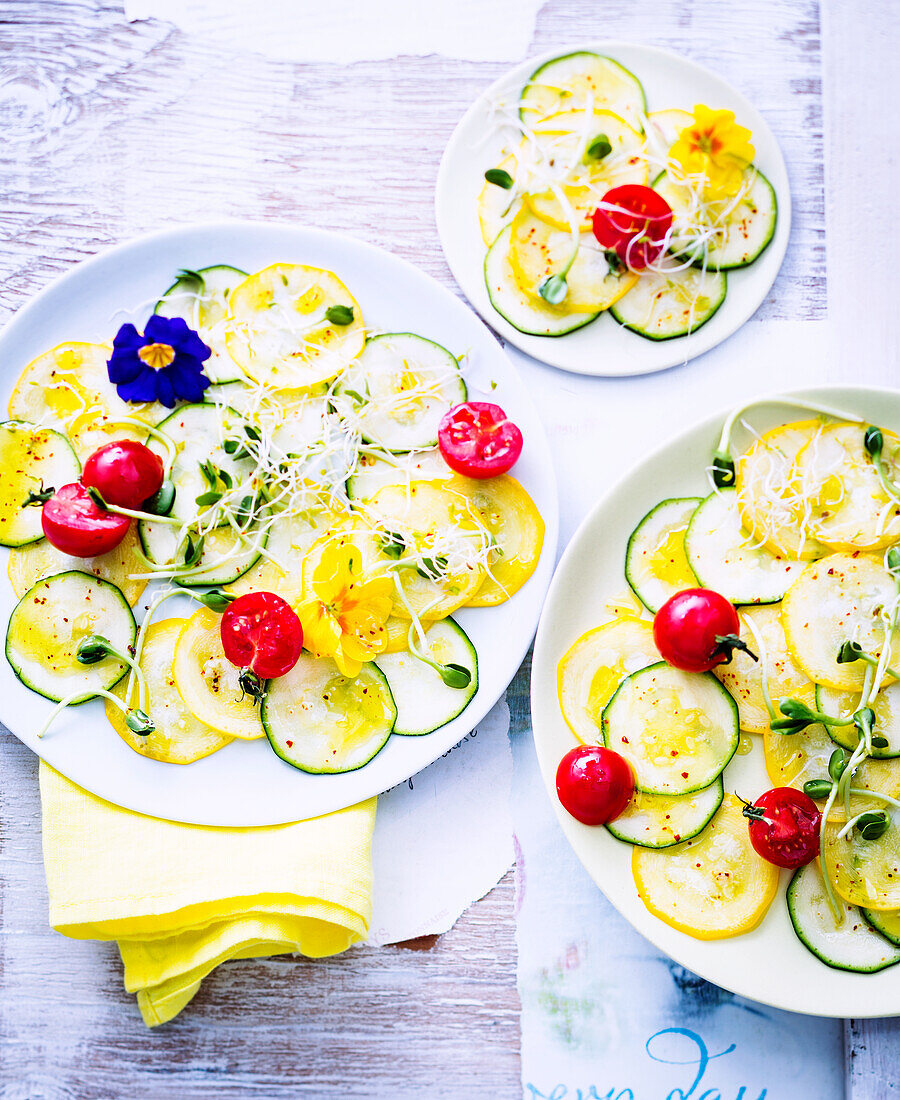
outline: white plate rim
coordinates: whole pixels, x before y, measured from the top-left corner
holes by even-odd
[[[787,917],[783,894],[791,873],[782,871],[778,895],[762,923],[749,934],[724,940],[698,940],[669,927],[649,912],[638,897],[630,872],[630,847],[612,838],[603,828],[592,829],[577,822],[564,811],[555,793],[555,771],[558,759],[553,753],[554,729],[567,728],[557,705],[556,666],[563,651],[550,640],[565,601],[573,564],[621,493],[650,475],[653,468],[697,436],[706,437],[710,455],[732,405],[675,433],[634,466],[602,495],[580,524],[561,557],[550,586],[535,639],[530,696],[535,747],[544,785],[563,833],[588,875],[625,920],[657,949],[691,971],[733,993],[782,1010],[838,1018],[875,1018],[900,1014],[900,983],[894,966],[874,974],[857,974],[826,967],[797,940]],[[855,411],[852,402],[888,402],[900,424],[900,389],[835,383],[766,392],[751,400],[753,404],[784,404],[785,397],[815,400],[835,406],[843,401],[847,412]],[[742,944],[764,942],[763,936],[777,937],[788,953],[773,966],[748,966],[743,973],[730,964],[723,975],[722,953],[743,954]],[[624,520],[613,521],[614,540],[624,561],[625,538],[620,537]],[[665,482],[660,485],[659,499],[682,492],[676,485],[671,495]],[[617,591],[625,589],[624,573],[616,577]],[[620,864],[628,860],[627,878]]]
[[[599,377],[626,377],[652,373],[683,365],[725,341],[749,320],[764,301],[779,273],[789,241],[792,216],[791,192],[784,158],[773,131],[757,108],[731,84],[708,68],[671,50],[618,39],[605,39],[573,43],[528,59],[506,71],[475,99],[454,129],[441,158],[435,190],[435,219],[446,262],[468,301],[490,327],[524,353],[544,363],[570,372]],[[454,213],[455,197],[460,191],[457,166],[467,130],[474,125],[487,97],[511,85],[521,84],[540,66],[555,58],[585,50],[615,57],[616,53],[633,51],[648,59],[676,65],[702,82],[716,84],[726,101],[721,104],[735,109],[739,121],[751,127],[757,142],[762,134],[768,150],[761,166],[776,192],[779,215],[775,235],[762,257],[754,264],[729,274],[729,296],[716,315],[692,335],[658,343],[628,332],[603,316],[567,337],[540,337],[523,334],[493,310],[484,284],[483,267],[485,248],[477,228],[476,195],[468,195],[470,221],[474,223],[480,249],[476,261],[458,242],[466,236],[474,240],[465,212]],[[605,342],[615,344],[620,333],[630,338],[622,348],[648,346],[646,363],[630,366],[612,356],[604,359],[604,337],[586,346],[583,354],[565,352],[575,338],[586,335],[608,320],[610,333]],[[732,277],[755,270],[769,272],[755,295],[732,295]],[[645,83],[634,62],[625,65]],[[650,110],[663,108],[648,104]]]
[[[422,738],[391,738],[408,749],[408,764],[393,767],[384,779],[378,760],[389,752],[390,744],[366,767],[340,776],[309,776],[281,762],[264,742],[234,743],[210,757],[184,767],[148,760],[128,749],[109,726],[97,702],[89,702],[62,715],[57,729],[39,742],[32,731],[53,705],[20,684],[4,659],[0,673],[0,719],[21,741],[77,784],[111,802],[147,815],[194,824],[225,827],[267,826],[320,815],[359,802],[403,782],[447,752],[478,724],[505,690],[528,651],[552,572],[558,537],[558,499],[549,446],[529,392],[499,342],[456,295],[407,260],[348,234],[272,221],[217,219],[142,234],[97,253],[61,274],[18,310],[0,335],[0,353],[11,366],[0,372],[0,388],[4,401],[22,368],[33,356],[65,340],[93,338],[79,333],[64,334],[49,326],[53,336],[38,340],[30,334],[47,314],[80,297],[98,273],[125,260],[197,251],[210,257],[230,255],[234,263],[245,262],[236,252],[266,252],[260,267],[281,259],[297,263],[331,251],[362,258],[361,264],[381,265],[392,277],[409,280],[459,336],[454,345],[472,351],[484,361],[484,371],[501,379],[496,397],[523,426],[527,446],[517,469],[540,506],[545,525],[545,540],[538,568],[525,587],[503,606],[527,626],[489,657],[503,672],[484,675],[485,655],[479,652],[480,686],[466,710],[444,728]],[[302,801],[298,789],[266,788],[251,805],[237,797],[246,793],[237,782],[232,791],[192,801],[191,783],[174,782],[177,776],[210,772],[209,764],[234,752],[236,771],[243,771],[249,750],[263,749],[283,775],[320,784],[319,792]],[[98,725],[108,737],[113,757],[120,746],[145,772],[143,780],[133,786],[117,787],[80,765],[75,748],[79,741],[78,721],[94,707]],[[0,581],[0,618],[4,623],[17,600],[5,576]],[[473,608],[453,615],[470,631]],[[361,289],[365,275],[355,283],[365,312],[366,292]],[[343,267],[352,294],[355,275]],[[186,263],[177,258],[165,274]],[[121,291],[122,305],[129,306],[127,289]],[[188,610],[168,610],[161,618]],[[109,322],[109,340],[116,322]]]

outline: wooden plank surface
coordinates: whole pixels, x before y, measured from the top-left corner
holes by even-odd
[[[403,255],[455,290],[437,243],[432,208],[433,181],[442,149],[464,108],[507,65],[430,57],[339,65],[303,65],[215,49],[162,23],[126,24],[116,0],[0,0],[0,180],[0,323],[55,276],[105,246],[160,226],[224,216],[282,219],[339,229]],[[359,950],[323,964],[287,958],[227,965],[207,982],[188,1013],[169,1027],[148,1035],[122,986],[118,961],[110,946],[64,941],[46,928],[34,759],[5,732],[0,742],[0,1098],[267,1096],[520,1096],[512,882],[510,877],[433,946]],[[891,42],[882,22],[891,5],[857,6],[827,0],[826,57],[833,61],[832,142],[824,142],[819,57],[822,30],[817,0],[653,1],[550,0],[539,12],[532,53],[604,36],[628,38],[679,49],[732,79],[764,112],[782,141],[792,175],[796,220],[788,262],[759,317],[824,317],[826,308],[822,158],[827,144],[832,207],[855,181],[840,150],[860,145],[842,112],[855,97],[843,94],[862,72],[871,105]],[[848,1095],[854,1100],[877,1100],[894,1092],[883,1054],[895,1032],[890,1024],[848,1025]],[[869,295],[868,283],[853,278],[856,240],[849,232],[828,243],[840,253],[848,293]],[[512,699],[516,720],[527,722],[524,676]],[[886,322],[877,321],[868,352],[889,344]],[[878,148],[889,164],[897,146],[884,134]]]

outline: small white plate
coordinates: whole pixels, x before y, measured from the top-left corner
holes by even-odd
[[[586,630],[609,618],[605,602],[628,591],[623,572],[626,541],[634,526],[652,506],[667,497],[706,494],[709,490],[704,474],[725,418],[723,413],[683,433],[648,457],[597,504],[574,536],[557,568],[540,622],[533,656],[531,696],[534,736],[543,778],[563,831],[591,877],[634,928],[681,965],[734,993],[786,1010],[837,1017],[872,1017],[900,1014],[900,971],[893,967],[876,974],[857,974],[831,969],[810,953],[797,938],[789,919],[784,892],[791,873],[783,870],[779,892],[763,921],[754,931],[731,939],[703,941],[673,929],[652,915],[638,897],[631,870],[632,846],[614,839],[605,829],[583,826],[563,810],[555,793],[555,771],[562,756],[578,743],[560,713],[557,690],[557,663],[573,642]],[[900,429],[900,395],[899,391],[846,387],[826,387],[795,392],[794,396],[818,401],[892,429]],[[755,736],[751,753],[735,756],[725,771],[725,789],[752,800],[772,785],[766,775],[760,738]],[[777,399],[748,411],[747,419],[758,431],[810,415]],[[740,445],[746,446],[751,436],[745,435]]]
[[[466,376],[473,398],[488,394],[521,426],[526,444],[514,473],[535,500],[547,526],[542,556],[534,576],[510,601],[494,609],[463,609],[454,616],[469,634],[478,652],[480,687],[464,713],[443,728],[424,737],[393,737],[374,760],[359,770],[335,776],[305,774],[280,761],[265,741],[236,741],[206,759],[183,767],[149,760],[132,751],[110,727],[99,700],[66,711],[41,741],[34,737],[53,705],[18,682],[6,660],[0,661],[0,719],[21,740],[72,781],[114,803],[157,817],[218,826],[266,825],[317,816],[357,802],[406,780],[446,752],[476,725],[500,697],[520,665],[533,636],[553,568],[558,530],[556,487],[546,438],[527,391],[495,339],[454,295],[408,263],[370,245],[334,233],[285,225],[237,222],[173,229],[114,248],[68,272],[21,310],[0,338],[0,400],[4,406],[21,369],[36,355],[66,340],[109,341],[124,318],[118,310],[137,311],[142,321],[178,269],[228,263],[252,272],[277,261],[305,263],[335,270],[360,303],[367,323],[377,330],[418,332],[467,357]],[[0,580],[0,622],[5,623],[17,600],[5,575],[5,555]],[[160,617],[189,614],[193,606],[175,599]]]
[[[441,242],[449,267],[474,308],[503,338],[540,361],[572,372],[600,376],[622,376],[649,373],[687,362],[725,340],[750,318],[767,296],[781,265],[790,235],[791,203],[789,184],[783,157],[768,124],[750,102],[720,77],[694,63],[663,49],[615,41],[581,43],[524,62],[496,82],[474,102],[454,131],[441,161],[436,190],[436,219]],[[706,324],[689,336],[658,342],[643,338],[603,315],[582,329],[561,337],[536,337],[520,333],[493,309],[486,289],[483,270],[486,251],[478,223],[477,198],[483,186],[485,169],[497,165],[506,134],[490,133],[490,103],[502,96],[516,98],[532,73],[545,62],[575,50],[585,50],[612,57],[634,73],[644,86],[649,111],[678,107],[692,112],[697,103],[734,111],[737,121],[751,130],[756,153],[755,162],[770,181],[778,199],[778,221],[772,241],[759,259],[746,268],[728,272],[728,290],[724,304]]]

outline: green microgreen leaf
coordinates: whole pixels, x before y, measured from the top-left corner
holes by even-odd
[[[460,664],[454,663],[449,663],[438,667],[439,674],[444,684],[451,688],[462,689],[468,686],[471,682],[472,677],[470,671]]]
[[[142,710],[138,708],[134,708],[126,713],[126,724],[131,731],[141,736],[146,736],[152,733],[156,728],[154,723],[148,715]]]
[[[490,168],[484,172],[484,177],[487,182],[506,190],[512,189],[514,182],[513,177],[506,170],[498,168]]]
[[[884,440],[883,434],[879,428],[872,426],[866,428],[864,435],[864,445],[867,452],[871,457],[875,458],[880,456],[883,450]]]
[[[380,535],[379,541],[382,552],[389,558],[396,560],[402,556],[406,548],[405,543],[401,535],[394,532],[386,531]]]
[[[847,754],[843,748],[838,748],[830,755],[828,766],[828,772],[834,782],[839,781],[849,761]]]
[[[712,459],[711,468],[713,483],[718,488],[728,488],[733,486],[735,482],[735,464],[731,455],[723,452],[715,452]]]
[[[191,269],[184,268],[177,272],[176,281],[186,281],[198,283],[198,290],[202,290],[205,284],[204,276],[198,271]]]
[[[549,277],[540,285],[539,290],[540,296],[549,303],[556,305],[561,303],[566,297],[568,288],[566,278],[561,275],[554,275]]]
[[[104,636],[95,634],[87,636],[80,641],[76,650],[76,660],[82,665],[92,665],[106,658],[110,653],[110,643]]]
[[[353,307],[344,305],[336,305],[328,308],[325,314],[326,318],[330,323],[342,326],[350,325],[354,319],[354,314]]]
[[[225,592],[220,589],[213,589],[201,594],[195,594],[195,598],[205,606],[217,613],[223,613],[227,608],[237,597],[231,594]]]
[[[873,841],[880,839],[891,825],[891,819],[889,813],[883,809],[879,811],[872,811],[861,814],[856,823],[856,827],[863,839]]]
[[[831,791],[833,786],[832,782],[826,779],[813,779],[805,782],[803,786],[803,791],[810,797],[817,800],[826,798]]]
[[[603,159],[612,152],[612,146],[608,136],[604,133],[600,133],[589,142],[583,158],[583,163],[587,164],[592,161],[599,161]]]
[[[448,563],[447,557],[441,555],[434,558],[426,557],[421,560],[421,564],[416,567],[417,573],[425,579],[435,581],[439,580],[445,575]]]
[[[216,491],[208,491],[196,497],[195,502],[198,506],[205,507],[211,506],[219,502],[223,498],[223,493]]]
[[[170,514],[175,502],[176,490],[174,483],[169,479],[165,479],[156,493],[145,501],[142,507],[143,511],[156,515],[165,516]]]

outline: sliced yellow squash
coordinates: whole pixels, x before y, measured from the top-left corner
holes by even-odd
[[[504,227],[512,218],[522,202],[521,196],[515,188],[507,189],[495,184],[485,181],[478,200],[478,212],[480,229],[485,245],[490,246]],[[514,155],[508,155],[495,166],[499,169],[505,171],[515,180],[517,173],[518,161]]]
[[[172,672],[177,690],[193,716],[206,725],[235,738],[250,740],[265,736],[256,701],[243,691],[239,682],[240,670],[225,656],[220,637],[220,615],[202,606],[185,622],[175,645]]]
[[[823,725],[813,724],[797,734],[784,734],[768,729],[764,732],[763,742],[766,771],[774,786],[789,786],[801,791],[805,782],[815,779],[828,779],[828,762],[836,747]],[[813,705],[812,691],[802,700],[809,705]]]
[[[385,621],[386,644],[381,652],[385,654],[402,652],[408,648],[410,620],[404,619],[392,615]]]
[[[0,425],[0,545],[20,546],[42,539],[41,508],[24,504],[29,494],[49,486],[57,487],[78,480],[80,473],[80,464],[67,438],[57,431],[17,421],[11,421]]]
[[[877,471],[864,446],[865,427],[861,425],[834,423],[823,427],[802,447],[796,458],[797,472],[809,511],[809,527],[816,538],[837,550],[875,550],[890,546],[900,538],[900,504],[886,492],[879,479]],[[900,438],[890,431],[884,431],[883,466],[888,478],[895,484],[900,476]]]
[[[782,623],[788,648],[795,663],[811,680],[835,689],[859,691],[863,685],[867,665],[863,662],[839,664],[836,659],[843,642],[856,640],[865,652],[877,657],[881,655],[887,628],[881,616],[883,609],[892,605],[897,596],[897,583],[877,556],[859,554],[838,553],[809,564],[790,588],[782,604]],[[893,652],[900,652],[900,627],[889,633]]]
[[[122,542],[109,553],[90,558],[77,558],[64,554],[46,540],[12,549],[9,556],[8,573],[13,588],[17,596],[23,595],[38,579],[75,569],[110,582],[120,589],[132,607],[136,605],[146,587],[146,580],[131,580],[129,574],[143,571],[144,567],[137,555],[139,541],[133,524]]]
[[[365,333],[361,309],[346,287],[334,273],[319,268],[296,264],[275,264],[250,276],[232,291],[230,303],[231,316],[227,321],[226,345],[230,354],[250,378],[278,389],[303,389],[334,378],[363,348]],[[346,324],[338,323],[327,315],[337,307],[352,311],[352,320]]]
[[[736,936],[752,930],[762,920],[777,892],[779,870],[756,853],[750,842],[747,822],[742,813],[742,803],[733,794],[726,794],[721,807],[707,827],[695,838],[661,851],[635,847],[632,858],[632,870],[638,894],[650,912],[670,926],[699,939],[718,939]]]
[[[447,491],[461,493],[493,540],[494,546],[490,556],[488,573],[468,606],[491,606],[504,602],[524,585],[537,567],[543,543],[544,529],[543,520],[530,496],[518,481],[508,476],[485,479],[470,479],[458,476],[446,484]]]
[[[635,617],[623,616],[586,632],[570,648],[558,663],[557,682],[560,708],[567,723],[581,742],[592,744],[602,743],[600,728],[602,711],[625,676],[660,659],[653,638],[652,623]]]
[[[651,112],[647,115],[646,138],[646,155],[656,161],[652,168],[657,171],[665,167],[667,163],[669,151],[684,129],[694,122],[693,114],[682,109],[673,108]]]
[[[731,661],[713,670],[738,704],[741,729],[753,733],[764,733],[769,727],[769,716],[763,692],[762,680],[765,675],[770,696],[776,706],[779,699],[786,697],[802,698],[811,705],[812,688],[808,676],[796,666],[788,649],[781,621],[781,605],[774,604],[744,609],[738,614],[742,622],[741,636],[759,659],[755,661],[744,652],[736,650]],[[749,620],[753,624],[753,631],[746,625]],[[763,645],[757,643],[757,634]]]
[[[773,553],[802,560],[812,560],[824,556],[829,550],[811,536],[802,486],[795,462],[798,453],[821,428],[821,420],[809,420],[779,426],[762,435],[737,459],[735,485],[744,527],[759,541],[763,542]]]
[[[822,851],[826,872],[830,877],[838,894],[847,902],[875,910],[891,910],[900,908],[900,810],[885,806],[891,818],[890,826],[879,839],[866,840],[855,827],[844,837],[839,836],[841,829],[840,822],[831,822],[826,826]],[[858,804],[851,803],[851,814],[874,808],[869,800],[860,800]]]
[[[115,730],[130,747],[142,755],[158,761],[176,764],[189,764],[211,754],[231,742],[232,738],[202,723],[191,713],[178,692],[172,671],[174,649],[184,624],[183,619],[165,619],[151,624],[146,632],[139,662],[149,689],[149,714],[157,728],[150,734],[143,737],[130,730],[120,709],[109,702],[105,704],[107,716]],[[113,691],[124,702],[129,678],[125,677]],[[139,705],[136,681],[129,705]]]

